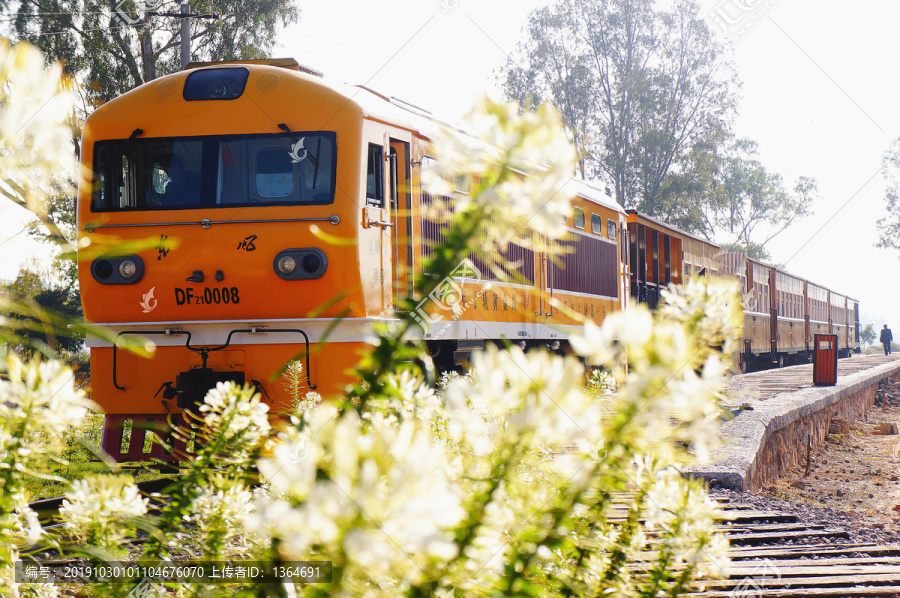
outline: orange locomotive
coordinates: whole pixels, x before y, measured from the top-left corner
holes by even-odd
[[[435,199],[420,191],[419,171],[428,158],[428,133],[438,125],[424,111],[366,89],[333,85],[289,60],[202,65],[150,82],[98,108],[84,125],[82,161],[94,179],[78,191],[77,222],[81,241],[125,242],[152,239],[151,249],[81,261],[79,273],[85,317],[118,333],[146,335],[157,347],[152,358],[139,357],[98,339],[90,339],[92,397],[107,413],[102,446],[119,461],[148,458],[143,428],[196,405],[218,381],[255,383],[275,413],[289,408],[291,398],[276,372],[299,355],[309,387],[327,396],[339,393],[371,336],[371,324],[389,319],[395,298],[411,291],[409,272],[419,271],[430,244],[441,237],[441,223],[424,220],[422,206]],[[466,262],[445,285],[441,296],[422,312],[423,334],[437,360],[449,365],[487,342],[506,339],[526,345],[547,344],[555,349],[577,326],[575,313],[596,320],[626,304],[625,213],[608,196],[584,184],[571,183],[574,208],[568,222],[574,251],[561,252],[538,237],[531,248],[510,246],[517,273],[515,284],[493,281],[475,259]],[[465,308],[456,321],[448,303],[461,303]],[[134,431],[123,439],[122,428],[130,419]],[[462,181],[456,193],[467,193]]]

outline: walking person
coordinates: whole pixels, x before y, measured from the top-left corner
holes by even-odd
[[[885,355],[890,355],[891,353],[892,332],[891,332],[886,323],[881,331],[880,338],[880,342],[883,344],[884,348]]]

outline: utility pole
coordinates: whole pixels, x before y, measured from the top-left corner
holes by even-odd
[[[153,58],[152,39],[150,24],[151,17],[148,13],[143,16],[141,39],[141,46],[142,62],[144,82],[150,81],[156,78],[155,63]]]
[[[186,2],[181,4],[181,45],[180,54],[181,52],[181,69],[184,70],[190,61],[191,50],[190,29],[190,5]]]
[[[178,13],[149,11],[145,12],[145,20],[149,22],[149,16],[158,16],[176,18],[180,19],[180,51],[181,67],[183,71],[190,61],[191,51],[190,24],[191,19],[218,19],[221,17],[217,14],[200,14],[191,12],[189,3],[183,2]]]

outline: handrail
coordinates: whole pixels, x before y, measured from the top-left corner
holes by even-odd
[[[116,334],[113,341],[113,381],[115,389],[126,391],[125,387],[118,384],[117,377],[117,341],[120,336],[128,334],[137,335],[164,335],[168,336],[179,335],[187,335],[185,347],[189,350],[200,354],[203,361],[203,367],[206,367],[209,352],[222,350],[230,346],[233,335],[243,333],[255,334],[276,333],[299,333],[304,337],[306,348],[306,375],[309,388],[316,390],[317,386],[312,384],[310,370],[310,344],[308,335],[302,329],[272,329],[260,326],[247,329],[234,329],[230,331],[224,344],[213,346],[191,346],[191,332],[178,329],[167,329],[163,331],[123,331]]]
[[[245,224],[268,223],[287,223],[310,222],[328,222],[334,226],[340,223],[340,217],[336,215],[328,217],[285,219],[264,219],[242,220],[217,220],[203,219],[199,221],[130,223],[110,224],[84,224],[83,229],[87,232],[92,232],[97,229],[120,228],[156,227],[163,226],[191,226],[198,225],[207,230],[212,224]]]

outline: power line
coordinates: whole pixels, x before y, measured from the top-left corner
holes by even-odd
[[[71,29],[67,30],[52,32],[33,34],[26,34],[26,38],[32,38],[64,34],[67,33],[84,33],[115,30],[130,28],[133,27],[129,25],[121,26],[117,26],[111,25],[107,27],[88,29],[84,29],[77,31]]]
[[[72,11],[50,12],[4,12],[0,11],[0,17],[13,16],[31,16],[54,15],[70,15],[107,14],[114,13],[114,10],[104,10],[102,11],[80,11],[76,12]],[[173,3],[177,4],[177,1],[167,0],[160,3],[160,7],[163,5]]]
[[[110,14],[111,21],[108,27],[99,27],[92,29],[82,29],[78,31],[74,31],[71,29],[66,29],[62,31],[51,31],[44,33],[27,34],[28,38],[33,39],[37,37],[47,37],[53,35],[62,35],[65,33],[76,33],[80,34],[89,33],[94,33],[98,31],[110,31],[122,29],[131,29],[136,27],[137,24],[113,25],[113,17],[116,13],[111,14],[106,11],[91,11],[83,14]],[[167,13],[152,11],[146,11],[147,16],[173,17],[187,21],[191,19],[212,19],[217,20],[233,16],[233,14],[223,15],[214,14],[182,13]],[[28,13],[28,17],[40,14],[54,15],[75,14],[70,12],[61,12],[57,13]],[[0,14],[0,22],[2,22],[2,17],[9,16],[9,13],[5,14]]]
[[[30,12],[8,13],[0,13],[0,16],[6,17],[7,16],[13,17],[14,16],[32,16],[55,15],[69,15],[94,14],[104,14],[110,11],[88,11],[82,12],[64,11],[62,12]]]

